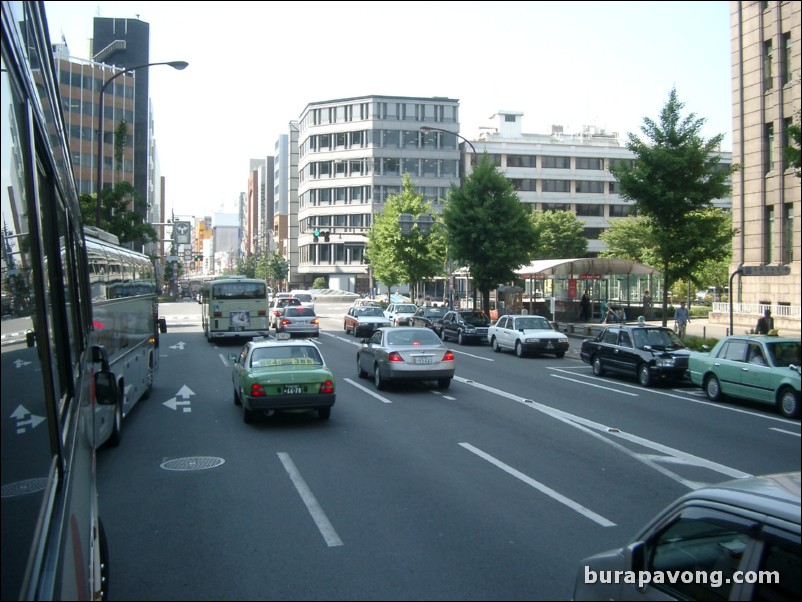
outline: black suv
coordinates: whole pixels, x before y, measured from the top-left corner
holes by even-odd
[[[620,324],[606,327],[597,337],[582,341],[580,352],[581,359],[592,366],[595,375],[602,376],[608,371],[637,377],[640,384],[646,388],[659,381],[677,381],[685,378],[688,367],[690,351],[672,329],[659,326],[647,326],[636,324]]]
[[[443,319],[448,310],[443,306],[420,306],[410,320],[410,326],[425,327],[433,330],[436,334],[440,335]]]
[[[487,334],[490,323],[489,319],[482,311],[476,310],[457,310],[450,311],[444,316],[440,333],[441,338],[446,342],[449,338],[454,339],[461,345],[470,342],[487,342]]]

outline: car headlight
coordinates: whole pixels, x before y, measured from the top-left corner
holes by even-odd
[[[476,331],[475,327],[466,325],[465,327],[465,331],[469,333],[472,333]]]
[[[657,367],[674,367],[675,363],[675,358],[672,356],[667,357],[657,358],[656,363]]]
[[[540,339],[536,338],[526,338],[525,341],[525,343],[534,344],[536,344],[540,342]]]

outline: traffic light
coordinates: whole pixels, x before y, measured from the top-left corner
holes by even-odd
[[[319,239],[319,237],[321,233],[319,229],[320,228],[315,228],[313,234],[313,242],[317,243]]]
[[[330,231],[326,231],[322,233],[325,242],[330,242]]]

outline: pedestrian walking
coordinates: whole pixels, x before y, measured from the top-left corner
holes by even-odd
[[[590,298],[587,290],[585,290],[582,296],[581,301],[581,313],[580,320],[583,322],[589,322],[591,315]]]
[[[647,321],[652,318],[652,298],[649,291],[645,290],[642,299],[643,315]]]
[[[688,310],[685,306],[685,301],[680,301],[680,307],[675,310],[675,330],[681,339],[684,339],[687,325],[690,321],[690,315]]]

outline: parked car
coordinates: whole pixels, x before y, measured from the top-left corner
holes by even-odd
[[[384,314],[380,307],[376,307],[364,305],[350,307],[344,317],[344,329],[346,334],[351,333],[358,337],[369,337],[378,328],[392,326],[391,322]]]
[[[685,494],[657,515],[624,547],[592,556],[581,561],[576,577],[572,600],[799,600],[800,591],[800,472],[746,478],[703,487]]]
[[[320,330],[319,320],[314,310],[308,307],[289,305],[284,307],[281,313],[277,318],[277,322],[276,329],[277,333],[286,333],[290,335],[294,335],[308,337],[318,337]]]
[[[420,306],[410,320],[412,326],[429,328],[439,335],[442,328],[442,322],[448,310],[443,306]]]
[[[471,342],[483,342],[487,340],[488,327],[490,326],[490,320],[482,311],[474,310],[452,310],[445,315],[442,321],[442,326],[440,330],[440,336],[445,342],[450,339],[454,339],[461,345]]]
[[[487,338],[495,352],[499,352],[505,349],[513,350],[519,358],[529,354],[553,354],[562,359],[569,348],[569,341],[567,335],[554,329],[546,318],[538,315],[504,315],[488,328]]]
[[[380,302],[372,299],[363,298],[359,298],[354,300],[351,307],[355,308],[358,307],[376,307],[381,308],[382,306]]]
[[[278,338],[260,338],[247,342],[239,353],[228,356],[232,363],[232,375],[234,403],[243,408],[243,418],[246,423],[253,423],[261,412],[295,409],[315,409],[321,419],[328,419],[336,399],[334,377],[315,344],[308,340],[289,339],[288,335],[279,335]]]
[[[679,337],[672,329],[660,326],[648,326],[640,324],[621,324],[606,327],[597,337],[583,340],[580,350],[580,356],[583,361],[592,365],[595,376],[602,376],[608,371],[636,377],[642,386],[647,387],[662,381],[679,381],[685,378],[690,352]]]
[[[393,326],[409,325],[411,318],[417,310],[417,306],[413,303],[391,303],[384,312],[384,314],[391,322]]]
[[[777,336],[761,335],[733,335],[724,337],[708,352],[692,352],[689,361],[689,375],[692,382],[702,388],[710,400],[718,401],[727,396],[774,405],[781,414],[788,418],[797,418],[800,414],[800,340]]]
[[[273,300],[269,312],[269,328],[276,328],[278,323],[278,319],[285,307],[290,306],[302,306],[300,300],[294,297],[286,296],[276,296]]]
[[[372,375],[377,389],[384,389],[391,381],[436,381],[439,387],[444,389],[449,387],[455,372],[455,358],[453,352],[447,348],[437,335],[428,328],[410,327],[390,327],[378,329],[369,339],[363,339],[362,344],[357,352],[357,372],[360,379]]]

